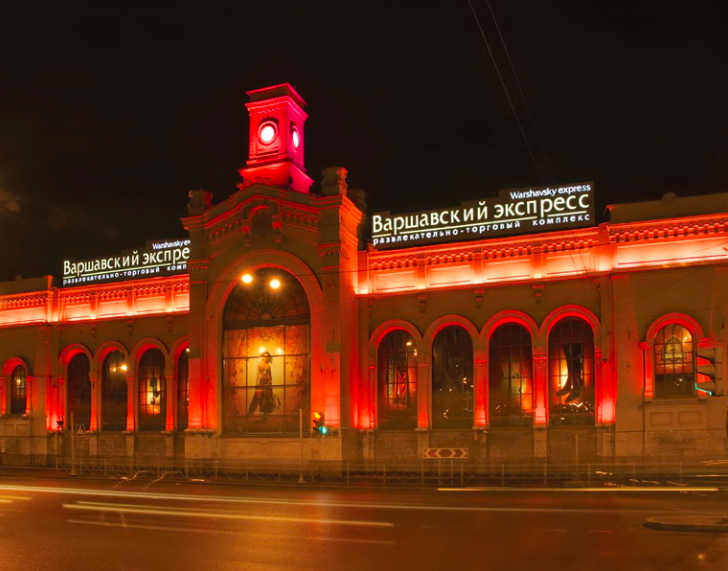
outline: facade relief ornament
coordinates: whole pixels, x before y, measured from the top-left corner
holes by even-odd
[[[348,185],[347,184],[346,179],[348,172],[346,168],[342,167],[328,167],[322,171],[322,193],[326,196],[337,196],[335,195],[347,196]]]
[[[201,189],[189,191],[188,195],[189,199],[188,206],[188,211],[191,216],[200,215],[211,207],[212,199],[212,193]]]

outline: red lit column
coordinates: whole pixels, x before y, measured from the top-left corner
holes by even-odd
[[[133,367],[129,367],[126,377],[127,383],[127,411],[126,432],[133,432],[135,429],[135,404],[136,400],[135,395],[135,376]]]
[[[164,397],[166,401],[166,408],[165,431],[170,432],[174,431],[175,421],[174,423],[175,418],[177,387],[177,381],[174,372],[174,366],[169,366],[165,368],[165,393]]]
[[[612,425],[615,421],[616,399],[616,384],[614,376],[614,368],[612,365],[612,360],[604,359],[601,351],[597,349],[595,352],[596,365],[595,370],[595,380],[597,391],[597,400],[596,404],[597,418],[597,424],[603,426]]]
[[[360,423],[360,429],[373,430],[376,425],[376,386],[377,368],[374,362],[370,362],[368,369],[368,376],[361,392],[361,397],[364,401],[362,404],[362,413]]]
[[[647,342],[641,342],[639,346],[643,353],[644,389],[643,387],[644,395],[644,400],[648,402],[652,401],[654,394],[654,380],[653,353],[651,344]]]
[[[422,359],[418,359],[417,397],[417,429],[428,429],[430,425],[429,419],[429,415],[431,396],[431,388],[432,384],[431,373],[431,368],[428,354],[421,354]]]
[[[48,379],[47,388],[47,392],[45,408],[46,428],[49,432],[57,429],[57,421],[62,417],[63,404],[61,400],[63,381],[60,377],[54,380],[52,377]]]
[[[26,379],[26,400],[25,413],[26,417],[30,415],[32,404],[32,397],[33,389],[35,378],[28,375]]]
[[[535,348],[533,356],[534,366],[534,391],[535,395],[534,418],[534,426],[539,427],[543,427],[547,426],[548,420],[548,386],[547,363],[547,353],[545,348]]]
[[[489,405],[488,398],[488,363],[485,351],[476,351],[474,358],[474,374],[475,408],[474,427],[479,428],[487,428],[489,420],[488,409]]]
[[[100,396],[98,378],[96,374],[92,371],[89,375],[91,387],[91,398],[90,423],[89,430],[96,433],[99,429]]]

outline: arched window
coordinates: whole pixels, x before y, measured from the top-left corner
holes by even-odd
[[[402,330],[397,330],[389,333],[382,341],[379,347],[378,370],[378,428],[383,429],[415,429],[417,424],[417,353],[414,340],[410,334]]]
[[[189,381],[189,348],[187,348],[179,355],[177,367],[177,425],[179,432],[188,428]]]
[[[307,414],[310,407],[309,387],[310,369],[309,329],[310,319],[308,299],[302,285],[293,275],[279,269],[265,268],[245,275],[230,294],[224,310],[223,387],[223,431],[230,434],[279,433],[297,433],[299,429],[299,408]]]
[[[101,408],[101,425],[103,431],[122,431],[126,429],[127,406],[127,381],[126,377],[127,365],[122,352],[117,350],[109,353],[105,358],[102,365]]]
[[[138,371],[139,406],[138,417],[139,432],[164,431],[166,422],[166,405],[167,397],[165,376],[164,378],[165,360],[164,354],[158,348],[153,348],[146,351],[139,360]]]
[[[498,327],[491,336],[489,344],[489,417],[491,426],[531,426],[533,422],[533,385],[532,344],[530,332],[522,324],[508,323]]]
[[[27,399],[27,375],[25,367],[21,365],[17,365],[13,370],[10,377],[10,414],[14,415],[18,414],[21,415],[26,413]]]
[[[655,398],[672,398],[689,397],[695,395],[695,349],[692,334],[687,328],[676,323],[672,323],[665,326],[658,331],[654,341],[655,393]]]
[[[433,401],[433,428],[471,428],[474,422],[473,415],[473,354],[472,341],[467,331],[461,327],[449,326],[440,331],[435,338],[432,351],[433,361],[432,389]]]
[[[67,386],[68,394],[67,417],[67,427],[74,431],[75,427],[70,424],[72,417],[74,425],[83,425],[84,430],[89,430],[91,414],[91,396],[90,363],[88,357],[83,353],[78,353],[72,357],[67,366]]]
[[[590,325],[579,317],[569,317],[561,320],[554,326],[549,335],[548,356],[550,407],[550,425],[589,425],[594,423],[594,338]]]

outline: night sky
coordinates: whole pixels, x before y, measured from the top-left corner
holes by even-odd
[[[530,111],[529,117],[486,0],[471,0],[517,110],[536,163],[531,159],[467,0],[363,2],[85,2],[57,1],[3,6],[0,27],[0,280],[61,273],[63,258],[86,259],[144,245],[149,240],[185,236],[179,218],[186,214],[187,191],[201,187],[213,192],[215,203],[234,193],[247,153],[246,91],[282,82],[292,83],[307,102],[306,165],[317,189],[324,166],[345,166],[349,171],[349,186],[366,190],[371,211],[409,212],[495,196],[500,189],[594,180],[600,217],[609,203],[659,198],[667,191],[688,195],[728,190],[728,2],[490,0]]]

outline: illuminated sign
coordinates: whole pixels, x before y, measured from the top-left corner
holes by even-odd
[[[84,261],[64,260],[63,265],[63,286],[96,283],[168,275],[187,272],[187,262],[190,256],[190,239],[179,239],[166,241],[149,242],[145,248],[126,251],[118,255]]]
[[[568,185],[550,187],[501,190],[497,198],[462,203],[459,207],[399,215],[392,215],[388,212],[373,214],[373,226],[372,238],[374,247],[402,247],[410,245],[456,240],[478,239],[511,234],[570,229],[594,225],[594,183],[587,182]]]

